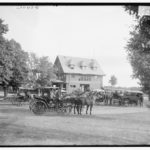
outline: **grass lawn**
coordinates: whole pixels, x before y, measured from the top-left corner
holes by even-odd
[[[54,112],[48,112],[41,116],[37,116],[30,112],[27,105],[19,107],[11,105],[0,105],[0,120],[1,118],[0,127],[0,145],[141,145],[145,145],[150,144],[150,110],[144,107],[125,107],[99,106],[95,106],[93,111],[93,115],[87,115],[83,114],[82,116],[71,114],[68,115],[58,114]]]

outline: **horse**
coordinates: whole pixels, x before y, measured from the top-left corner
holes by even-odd
[[[96,95],[98,95],[94,92],[90,91],[87,92],[85,92],[81,95],[77,97],[76,102],[78,102],[77,107],[78,114],[82,115],[82,112],[81,114],[83,106],[86,106],[86,114],[88,114],[88,110],[90,106],[90,116],[92,113],[93,104],[94,104],[97,97]]]
[[[72,106],[72,107],[74,110],[74,114],[76,114],[76,110],[77,110],[77,114],[80,115],[82,115],[82,112],[83,106],[86,106],[86,114],[88,114],[88,110],[90,106],[90,116],[91,114],[93,105],[97,97],[96,92],[89,91],[87,92],[81,92],[77,91],[74,93],[68,94],[63,97],[64,100],[70,102]]]
[[[79,102],[76,97],[78,97],[73,93],[69,93],[71,94],[66,94],[62,97],[62,101],[65,103],[66,103],[70,104],[71,108],[70,112],[71,112],[73,108],[74,112],[74,114],[76,114],[76,110],[75,112],[76,108],[79,115],[78,106],[79,108]]]
[[[112,99],[113,95],[112,92],[107,92],[106,90],[105,95],[105,104],[113,105],[112,104]]]

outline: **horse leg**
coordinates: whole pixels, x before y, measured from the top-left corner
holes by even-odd
[[[108,105],[108,101],[109,100],[105,99],[106,103],[106,105]]]
[[[74,114],[76,114],[75,108],[76,110],[76,105],[74,105]]]
[[[90,105],[90,116],[92,112],[92,109],[93,105]]]
[[[86,112],[87,115],[88,113],[88,111],[89,105],[87,105]]]
[[[79,105],[76,106],[76,107],[78,115],[79,115]]]
[[[110,98],[109,97],[110,103],[108,104],[112,105],[112,99]]]
[[[82,105],[80,105],[79,110],[80,115],[82,115]]]
[[[141,102],[141,108],[143,105],[143,99]]]

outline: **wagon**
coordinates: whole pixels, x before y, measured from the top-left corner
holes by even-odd
[[[62,97],[59,99],[58,99],[55,97],[51,98],[51,92],[54,92],[58,89],[54,87],[42,87],[44,88],[40,88],[41,94],[42,95],[34,95],[34,97],[32,101],[30,102],[29,107],[32,112],[37,115],[40,115],[48,111],[51,112],[66,113],[70,113],[72,108],[72,106],[69,101],[68,101]]]
[[[125,105],[137,105],[135,106],[139,105],[142,106],[143,104],[143,92],[139,91],[126,91],[124,94],[124,96],[122,96],[122,104]]]
[[[24,103],[29,102],[31,99],[31,92],[35,90],[32,88],[26,88],[20,87],[17,95],[14,95],[11,99],[11,103],[14,105],[20,106]]]

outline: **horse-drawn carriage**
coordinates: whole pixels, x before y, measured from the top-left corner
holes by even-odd
[[[114,91],[108,90],[98,90],[94,91],[97,93],[97,98],[95,102],[95,104],[100,104],[102,103],[106,105],[112,105],[125,106],[129,106],[133,105],[138,106],[136,105],[142,106],[143,104],[143,92],[139,91],[123,91],[119,90]]]
[[[17,93],[17,94],[12,97],[11,96],[11,101],[13,105],[21,106],[23,104],[30,101],[31,97],[31,93],[32,93],[36,90],[32,88],[30,88],[20,87]]]
[[[143,106],[143,92],[139,91],[126,91],[123,96],[122,99],[122,105],[133,105],[138,106],[136,105]]]
[[[76,113],[76,109],[78,114],[81,114],[83,106],[87,105],[86,110],[86,115],[88,112],[88,108],[90,108],[90,113],[91,115],[94,100],[96,96],[94,92],[90,91],[86,92],[81,92],[76,91],[72,93],[68,94],[61,92],[60,89],[57,89],[53,87],[45,87],[40,89],[41,93],[41,95],[39,96],[35,95],[29,105],[30,110],[35,114],[39,115],[42,114],[47,111],[51,111],[61,113],[71,113],[73,107],[74,109],[74,114]],[[60,95],[58,98],[57,93],[60,93],[61,97]],[[52,96],[54,92],[56,96],[52,97]]]
[[[40,96],[36,95],[35,94],[32,100],[29,105],[30,110],[35,114],[39,115],[45,113],[47,111],[55,111],[59,113],[59,112],[64,113],[70,113],[72,108],[71,102],[66,99],[62,94],[65,92],[63,90],[63,92],[58,89],[54,87],[42,87],[44,88],[40,88],[41,94]],[[58,97],[56,93],[59,93],[60,94],[59,97]]]
[[[121,93],[115,92],[114,94],[113,92],[112,98],[113,104],[118,103],[118,105],[123,106],[128,105],[126,106],[131,106],[133,105],[138,106],[138,105],[142,106],[143,104],[143,92],[139,91],[125,91]]]

